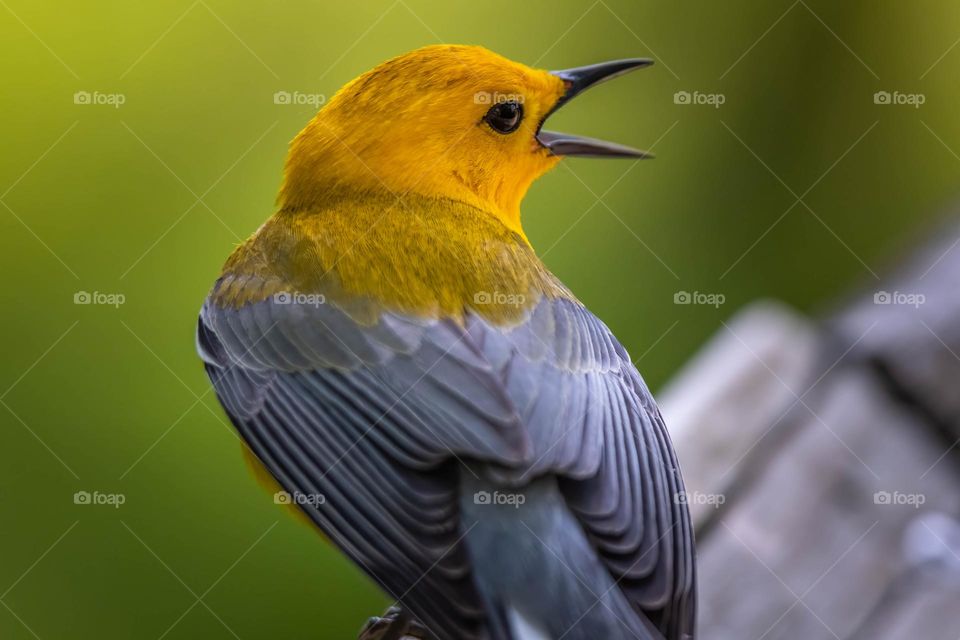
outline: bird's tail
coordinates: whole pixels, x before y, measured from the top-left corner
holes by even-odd
[[[463,494],[461,504],[465,540],[470,554],[478,587],[489,613],[489,625],[491,640],[663,640],[660,632],[631,606],[597,555],[576,518],[567,507],[554,478],[544,477],[517,489],[506,488],[465,471],[462,477]]]

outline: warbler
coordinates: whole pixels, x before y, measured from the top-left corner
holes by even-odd
[[[386,639],[406,634],[447,640],[692,638],[696,630],[694,538],[677,459],[653,397],[620,342],[540,261],[522,229],[519,205],[532,182],[567,156],[645,158],[646,152],[612,143],[542,130],[544,120],[584,89],[652,62],[630,59],[550,72],[515,63],[479,46],[424,47],[383,63],[340,88],[290,144],[275,213],[227,259],[200,312],[196,344],[217,396],[247,446],[303,513],[398,604],[378,626]]]

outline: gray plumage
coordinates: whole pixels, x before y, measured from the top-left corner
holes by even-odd
[[[677,497],[683,490],[679,469],[658,409],[629,356],[604,325],[576,301],[542,299],[521,323],[505,329],[469,313],[463,326],[448,320],[420,320],[385,312],[374,325],[361,325],[334,305],[279,304],[273,299],[235,309],[219,308],[209,298],[201,313],[197,337],[199,351],[222,404],[248,445],[287,491],[325,496],[324,504],[303,509],[348,556],[442,640],[564,638],[568,640],[693,638],[695,611],[695,573],[692,529],[687,509]],[[524,504],[486,504],[474,494],[523,495]]]

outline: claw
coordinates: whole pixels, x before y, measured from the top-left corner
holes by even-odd
[[[399,606],[393,605],[381,616],[375,616],[368,619],[361,630],[357,640],[425,640],[429,638],[426,628],[412,617]]]

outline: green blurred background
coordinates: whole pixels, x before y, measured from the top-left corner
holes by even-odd
[[[275,104],[274,92],[330,95],[345,82],[388,57],[434,42],[481,44],[519,61],[553,69],[636,55],[655,57],[658,65],[588,93],[551,120],[551,127],[655,149],[655,162],[568,161],[534,186],[525,203],[525,228],[547,263],[620,337],[656,389],[739,307],[758,297],[777,297],[810,312],[856,285],[871,286],[886,260],[937,217],[958,186],[960,121],[957,117],[960,9],[956,2],[639,2],[635,0],[438,2],[420,0],[228,2],[224,0],[72,3],[4,0],[0,3],[3,89],[0,231],[3,295],[2,452],[0,471],[0,638],[347,638],[389,602],[366,578],[273,503],[251,478],[193,351],[195,315],[226,254],[270,214],[287,142],[312,115],[314,106]],[[723,294],[723,306],[675,305],[679,291]],[[76,491],[124,495],[123,506],[73,504]],[[73,304],[80,291],[124,295],[122,306]],[[75,104],[74,93],[84,92],[123,95],[123,105]],[[877,91],[924,96],[922,106],[874,103]],[[723,96],[722,106],[676,103],[681,92]]]

